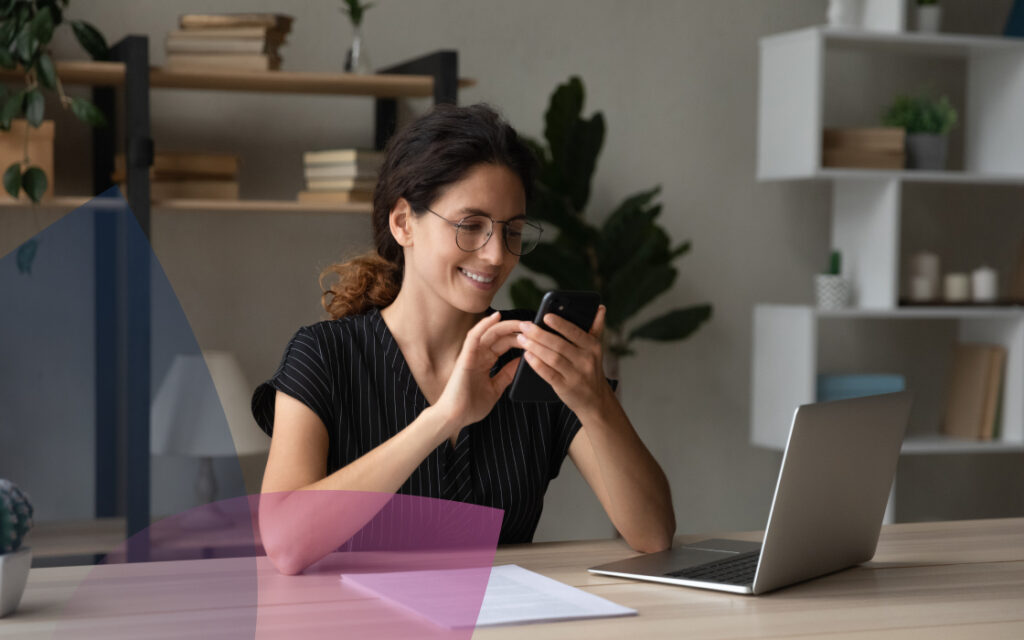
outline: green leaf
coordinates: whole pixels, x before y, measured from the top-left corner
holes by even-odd
[[[686,241],[681,244],[675,248],[670,251],[669,256],[670,261],[689,252],[691,248],[691,241]]]
[[[7,69],[13,69],[17,67],[16,62],[10,52],[5,48],[0,50],[0,67]]]
[[[539,308],[543,295],[543,291],[531,280],[527,278],[520,278],[511,284],[510,289],[510,296],[515,308],[535,310]]]
[[[642,338],[660,341],[672,341],[685,339],[699,328],[701,324],[709,320],[712,314],[712,306],[704,304],[674,310],[647,322],[632,331],[629,335],[629,339]]]
[[[56,70],[52,59],[49,54],[44,52],[39,57],[36,66],[39,79],[46,88],[52,89],[56,89]]]
[[[48,44],[52,38],[54,26],[53,15],[49,7],[43,6],[36,14],[30,23],[31,32],[36,41],[36,47]]]
[[[33,202],[39,202],[42,198],[47,189],[48,183],[47,177],[44,171],[38,167],[31,167],[26,170],[22,176],[22,185],[28,195]]]
[[[551,159],[553,164],[563,166],[573,128],[579,118],[584,100],[584,91],[582,82],[578,76],[572,76],[567,83],[558,86],[550,98],[549,106],[545,116],[545,127],[544,134],[551,152]]]
[[[559,288],[577,290],[589,290],[593,288],[593,276],[583,256],[578,252],[553,243],[541,243],[530,253],[522,256],[521,263],[531,270],[554,279]]]
[[[671,287],[677,275],[677,270],[668,265],[649,266],[642,263],[632,270],[623,270],[616,274],[608,284],[604,297],[608,310],[606,324],[616,330],[621,329],[625,322],[646,305]]]
[[[84,122],[94,127],[106,127],[107,121],[102,111],[89,101],[83,98],[71,98],[71,108],[74,115]]]
[[[8,52],[17,31],[17,21],[13,19],[4,19],[0,24],[0,48]]]
[[[38,47],[38,41],[34,36],[31,23],[24,26],[18,34],[14,43],[14,51],[24,66],[28,66]]]
[[[2,108],[0,108],[0,129],[6,131],[10,130],[12,120],[21,114],[25,93],[23,90],[8,97]]]
[[[660,211],[660,206],[650,206],[650,202],[661,189],[657,186],[649,190],[635,194],[627,198],[608,218],[602,227],[597,245],[598,259],[602,276],[609,280],[640,248],[651,233],[653,222]]]
[[[4,188],[13,198],[17,198],[21,189],[21,176],[20,163],[14,163],[7,168],[3,176],[3,184]]]
[[[42,92],[38,89],[33,89],[27,93],[25,100],[25,112],[26,118],[31,126],[36,127],[40,126],[43,120],[45,111],[45,100]]]
[[[24,274],[31,274],[31,270],[32,264],[36,255],[39,241],[34,238],[27,241],[20,246],[17,251],[16,260],[19,273]]]
[[[605,130],[604,119],[602,113],[597,113],[589,121],[579,120],[570,132],[569,143],[564,160],[564,170],[569,197],[577,211],[583,211],[589,199],[590,187],[598,156],[603,145]]]
[[[103,35],[94,27],[90,24],[83,21],[75,20],[70,23],[75,36],[78,41],[94,60],[105,60],[109,58],[109,49]]]

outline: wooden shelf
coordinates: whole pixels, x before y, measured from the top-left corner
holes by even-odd
[[[382,98],[429,97],[433,95],[433,77],[423,75],[385,74],[360,74],[325,72],[224,70],[205,69],[185,70],[150,67],[150,88],[162,88],[340,95],[374,96]],[[60,61],[56,64],[58,76],[64,84],[108,86],[124,85],[125,65],[120,62],[84,61]],[[23,76],[18,71],[0,70],[0,80],[19,80]],[[459,81],[460,88],[475,86],[475,80],[463,78]]]
[[[174,199],[152,202],[153,209],[168,211],[211,211],[234,212],[327,212],[369,214],[372,210],[372,203],[310,203],[291,200],[237,200],[215,199]],[[85,196],[58,196],[42,202],[35,206],[46,209],[72,209],[91,204],[109,207],[109,203],[93,202],[93,198]],[[0,209],[13,209],[30,210],[33,206],[30,202],[5,199],[0,201]]]

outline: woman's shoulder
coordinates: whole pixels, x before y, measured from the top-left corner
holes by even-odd
[[[296,332],[294,340],[300,339],[311,340],[318,344],[322,349],[339,350],[346,344],[354,342],[360,343],[368,341],[377,328],[376,323],[379,318],[378,309],[372,309],[366,313],[346,316],[340,318],[323,320],[300,327]]]

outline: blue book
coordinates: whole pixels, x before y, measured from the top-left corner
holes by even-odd
[[[1010,36],[1024,37],[1024,0],[1016,0],[1010,12],[1003,35]]]
[[[822,402],[904,391],[906,385],[904,376],[897,374],[818,374],[817,379],[817,401]]]

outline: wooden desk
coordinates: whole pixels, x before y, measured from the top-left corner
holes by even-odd
[[[877,554],[870,563],[757,598],[589,575],[584,568],[631,554],[622,540],[550,543],[499,548],[494,564],[514,563],[636,609],[640,615],[631,617],[477,629],[473,639],[530,638],[721,638],[725,637],[888,638],[1024,638],[1024,518],[1013,519],[891,525],[884,527]],[[63,567],[32,570],[19,612],[0,620],[0,638],[49,638],[74,590],[91,571],[106,570],[103,580],[130,598],[132,586],[143,576],[161,575],[179,564],[171,561],[101,567]],[[262,632],[265,624],[278,633],[267,637],[309,637],[326,630],[324,637],[349,637],[337,626],[323,631],[317,625],[332,613],[351,623],[373,604],[373,597],[326,602],[323,595],[338,593],[338,574],[330,568],[318,574],[290,577],[274,574],[268,579],[287,594],[266,597],[261,573],[259,618]],[[218,608],[181,610],[175,603],[172,589],[159,611],[134,611],[115,621],[126,637],[173,637],[171,630],[183,620],[200,617],[209,638],[232,629],[247,616],[255,620],[255,606],[244,599]],[[217,581],[230,578],[238,563],[266,562],[250,559],[183,560]],[[79,614],[63,621],[59,638],[85,637],[102,616]],[[676,543],[692,542],[708,536],[679,536]],[[756,532],[731,536],[757,540]]]

